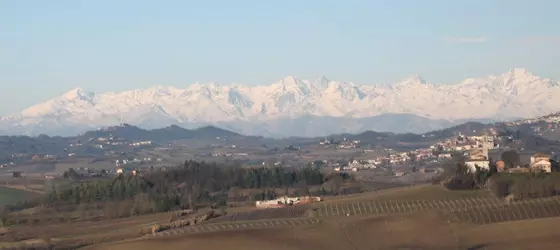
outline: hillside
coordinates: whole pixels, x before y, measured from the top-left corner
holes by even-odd
[[[221,249],[226,243],[228,248],[244,250],[259,249],[266,245],[268,249],[334,249],[502,249],[533,249],[538,245],[540,249],[558,249],[558,230],[553,230],[559,221],[558,199],[535,199],[525,202],[505,203],[485,191],[449,191],[438,185],[423,185],[414,187],[391,189],[348,196],[331,197],[320,203],[308,206],[262,210],[256,210],[250,207],[225,209],[228,215],[194,225],[186,225],[152,233],[152,226],[170,222],[170,213],[162,213],[114,219],[89,220],[78,220],[72,223],[47,223],[40,226],[25,224],[10,227],[10,232],[0,237],[6,246],[26,241],[14,240],[18,235],[26,235],[42,246],[47,239],[58,248],[89,245],[83,249],[97,250],[106,249],[182,249],[186,248],[203,249]]]
[[[21,202],[34,197],[36,197],[39,195],[36,193],[32,192],[8,187],[0,186],[0,206],[8,204],[12,204],[17,202]]]
[[[87,144],[100,139],[108,139],[122,143],[130,143],[144,141],[151,141],[150,147],[166,144],[173,141],[182,140],[225,140],[234,144],[261,145],[265,144],[270,145],[284,146],[289,144],[302,146],[316,144],[326,138],[324,137],[291,137],[280,139],[265,137],[248,136],[213,126],[206,126],[194,129],[186,129],[176,125],[150,130],[128,124],[124,124],[86,132],[77,136],[67,137],[53,137],[42,135],[37,137],[21,136],[0,136],[0,160],[4,161],[8,157],[13,154],[46,154],[63,155],[67,153],[69,144]],[[463,134],[464,135],[479,135],[485,131],[490,131],[517,139],[522,140],[524,148],[537,150],[551,146],[557,147],[560,136],[560,129],[559,125],[560,115],[552,114],[544,117],[506,122],[491,123],[469,122],[454,126],[421,134],[405,133],[378,132],[370,130],[359,133],[350,133],[332,134],[326,137],[340,142],[345,138],[349,140],[359,140],[362,144],[393,148],[420,148],[432,143]],[[102,151],[92,145],[88,147],[81,147],[77,153],[99,155]]]
[[[234,137],[242,135],[212,126],[207,126],[189,130],[190,129],[185,129],[175,125],[157,129],[149,130],[144,129],[128,124],[122,124],[122,125],[110,127],[93,131],[89,131],[74,138],[77,140],[88,140],[89,138],[110,137],[114,137],[129,141],[153,141],[159,143],[166,143],[173,140],[192,139],[206,139],[220,137]]]
[[[175,126],[171,126],[163,128],[151,130],[142,129],[128,124],[109,127],[85,132],[77,136],[67,137],[52,137],[44,135],[35,137],[25,136],[0,136],[0,163],[3,164],[10,161],[14,154],[24,154],[31,155],[35,154],[63,156],[71,152],[80,155],[98,155],[103,154],[104,150],[110,150],[115,149],[124,150],[126,146],[136,142],[151,142],[143,147],[153,147],[173,141],[178,140],[205,140],[221,138],[244,139],[248,140],[252,138],[212,126],[208,126],[190,130]],[[104,149],[99,148],[98,145],[105,145]],[[83,145],[79,147],[73,147],[69,149],[73,145]]]

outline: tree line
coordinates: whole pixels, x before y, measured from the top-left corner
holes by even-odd
[[[492,192],[499,197],[507,197],[509,196],[516,200],[547,197],[560,195],[560,172],[553,172],[551,173],[500,173],[497,175],[492,177],[489,187]]]
[[[289,169],[278,167],[244,168],[220,165],[215,163],[198,162],[189,160],[185,162],[183,166],[163,171],[146,172],[142,176],[126,175],[120,175],[112,179],[100,179],[89,181],[75,182],[62,186],[55,187],[45,198],[44,203],[48,205],[102,203],[112,207],[116,203],[126,203],[131,214],[166,211],[182,208],[196,208],[202,206],[221,206],[226,205],[230,190],[257,190],[247,196],[252,199],[276,198],[276,189],[284,189],[297,188],[301,196],[310,194],[308,187],[322,185],[328,181],[329,192],[322,188],[321,193],[338,193],[343,182],[351,178],[346,173],[335,173],[327,176],[317,168],[309,167]]]

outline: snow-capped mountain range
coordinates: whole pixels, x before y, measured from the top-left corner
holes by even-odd
[[[477,78],[468,78],[457,84],[430,84],[417,75],[390,85],[359,85],[349,82],[332,81],[323,77],[314,81],[304,80],[291,76],[269,85],[248,86],[244,85],[222,85],[214,83],[202,84],[196,83],[184,88],[161,86],[114,93],[94,93],[78,88],[69,91],[61,96],[25,109],[20,114],[0,118],[0,132],[7,134],[36,134],[40,133],[66,135],[90,129],[114,125],[123,122],[146,128],[154,128],[172,125],[179,125],[188,128],[210,124],[245,134],[272,136],[320,136],[332,133],[355,132],[366,130],[383,130],[393,132],[423,132],[448,126],[468,120],[498,120],[545,115],[560,110],[560,84],[556,81],[535,76],[525,69],[515,68],[503,74]]]

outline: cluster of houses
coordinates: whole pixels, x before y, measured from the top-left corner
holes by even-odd
[[[254,205],[258,208],[265,208],[263,209],[272,208],[282,208],[290,206],[304,205],[306,204],[319,202],[323,201],[321,197],[314,196],[292,197],[284,196],[276,199],[270,200],[256,201]]]
[[[211,154],[211,156],[215,157],[226,156],[224,157],[241,156],[248,156],[248,153],[242,152],[235,153],[227,152],[215,152]]]
[[[6,168],[11,166],[15,166],[21,163],[21,162],[28,161],[31,157],[31,161],[38,162],[36,161],[51,160],[55,160],[59,158],[57,155],[53,155],[45,154],[47,155],[35,154],[24,154],[20,153],[18,154],[13,154],[11,155],[12,157],[10,162],[6,163],[0,163],[0,168]]]
[[[344,166],[340,166],[340,164],[335,165],[334,170],[337,171],[353,171],[355,172],[362,169],[373,169],[377,168],[376,164],[377,160],[365,160],[361,161],[357,160],[353,160],[348,163],[349,164]]]
[[[115,166],[118,167],[129,164],[139,164],[147,162],[153,162],[151,161],[161,162],[162,160],[163,159],[159,158],[154,159],[150,157],[146,157],[141,159],[140,158],[126,159],[115,160]]]
[[[506,122],[507,125],[512,126],[516,126],[524,124],[532,124],[541,122],[552,123],[560,123],[560,113],[554,113],[546,116],[535,118],[518,120],[516,121]]]
[[[550,161],[550,156],[542,153],[536,153],[530,157],[530,163],[523,167],[518,165],[511,168],[506,169],[505,163],[502,159],[496,162],[496,167],[498,172],[522,173],[529,172],[552,172],[552,165]],[[470,152],[466,161],[465,160],[465,164],[468,168],[469,172],[475,172],[477,167],[486,170],[490,170],[490,160],[488,154],[488,148],[484,146],[482,149],[475,149]]]
[[[337,142],[333,139],[331,139],[325,138],[323,141],[319,142],[319,145],[336,145],[336,147],[341,149],[358,148],[360,144],[360,140],[349,140],[345,137],[342,141],[338,142]]]
[[[496,137],[495,135],[489,136],[485,135],[477,136],[465,136],[461,134],[455,138],[449,139],[434,144],[427,148],[422,148],[405,152],[394,153],[387,156],[380,156],[370,161],[375,165],[385,164],[400,165],[412,161],[431,161],[435,162],[452,158],[451,152],[463,152],[463,154],[467,155],[469,150],[481,149],[483,146],[489,149],[493,149],[500,146],[494,143]]]
[[[379,156],[370,160],[353,160],[342,166],[338,165],[334,166],[335,171],[357,171],[363,169],[372,169],[377,168],[377,166],[389,164],[398,166],[413,161],[428,161],[437,162],[443,160],[452,158],[452,152],[461,153],[469,158],[465,163],[469,169],[474,170],[477,166],[483,168],[489,168],[488,155],[488,150],[499,147],[497,134],[495,130],[489,129],[489,135],[484,131],[482,135],[468,136],[460,134],[456,137],[445,140],[434,144],[427,148],[418,149],[407,152],[403,152],[393,153],[386,156]],[[405,174],[401,171],[398,171],[394,174],[398,176]],[[330,142],[325,139],[324,144]]]
[[[34,154],[32,157],[32,161],[49,160],[55,159],[58,157],[55,155],[51,155],[47,154],[47,155]]]
[[[490,149],[497,148],[501,146],[496,142],[498,138],[496,135],[487,135],[484,133],[480,136],[467,136],[460,134],[456,137],[442,141],[430,146],[430,149],[439,151],[440,152],[462,152],[480,148],[484,145]]]
[[[86,144],[91,145],[96,148],[102,149],[107,147],[124,146],[135,147],[148,146],[153,144],[153,142],[149,140],[143,141],[135,141],[131,142],[123,140],[123,139],[112,136],[106,137],[95,137],[89,138]],[[69,144],[69,147],[80,147],[84,145],[84,143],[80,141],[73,143]]]
[[[264,166],[272,165],[275,166],[281,166],[285,163],[281,160],[279,160],[275,161],[275,162],[271,164],[268,162],[264,161],[261,163],[263,167]]]
[[[500,146],[497,142],[496,144],[498,138],[494,130],[490,130],[490,136],[485,133],[479,136],[466,136],[459,134],[458,138],[449,139],[431,146],[432,149],[436,149],[444,151],[456,151],[463,152],[467,159],[465,163],[470,172],[475,172],[477,167],[483,169],[489,170],[490,166],[489,151]],[[530,162],[527,167],[517,166],[507,169],[506,170],[504,161],[501,160],[495,163],[499,172],[505,171],[508,172],[551,172],[550,156],[540,153],[532,155]]]
[[[6,168],[15,164],[12,162],[9,163],[5,164],[0,164],[0,168]]]
[[[547,133],[560,131],[560,113],[555,113],[545,116],[536,118],[528,119],[516,120],[518,121],[505,122],[509,126],[517,126],[525,124],[532,124],[531,128],[534,133],[545,137]],[[543,122],[545,124],[543,127]]]
[[[121,174],[130,173],[132,175],[137,175],[138,171],[137,169],[129,168],[119,168],[115,169],[115,171],[116,174]]]
[[[152,145],[152,141],[139,141],[137,142],[133,142],[128,145],[132,147],[136,147],[145,146]]]

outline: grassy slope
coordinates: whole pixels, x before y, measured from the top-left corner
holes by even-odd
[[[0,205],[4,205],[21,201],[37,196],[38,194],[34,192],[30,192],[28,191],[0,186]]]
[[[334,197],[329,197],[324,201],[327,203],[347,203],[372,200],[377,202],[393,200],[393,201],[397,200],[401,201],[406,200],[451,200],[467,198],[475,198],[479,197],[482,198],[492,196],[489,192],[484,190],[468,191],[450,191],[443,188],[441,186],[428,184],[429,185],[423,185],[412,187],[406,187],[383,190],[375,192],[364,193],[360,194]]]

